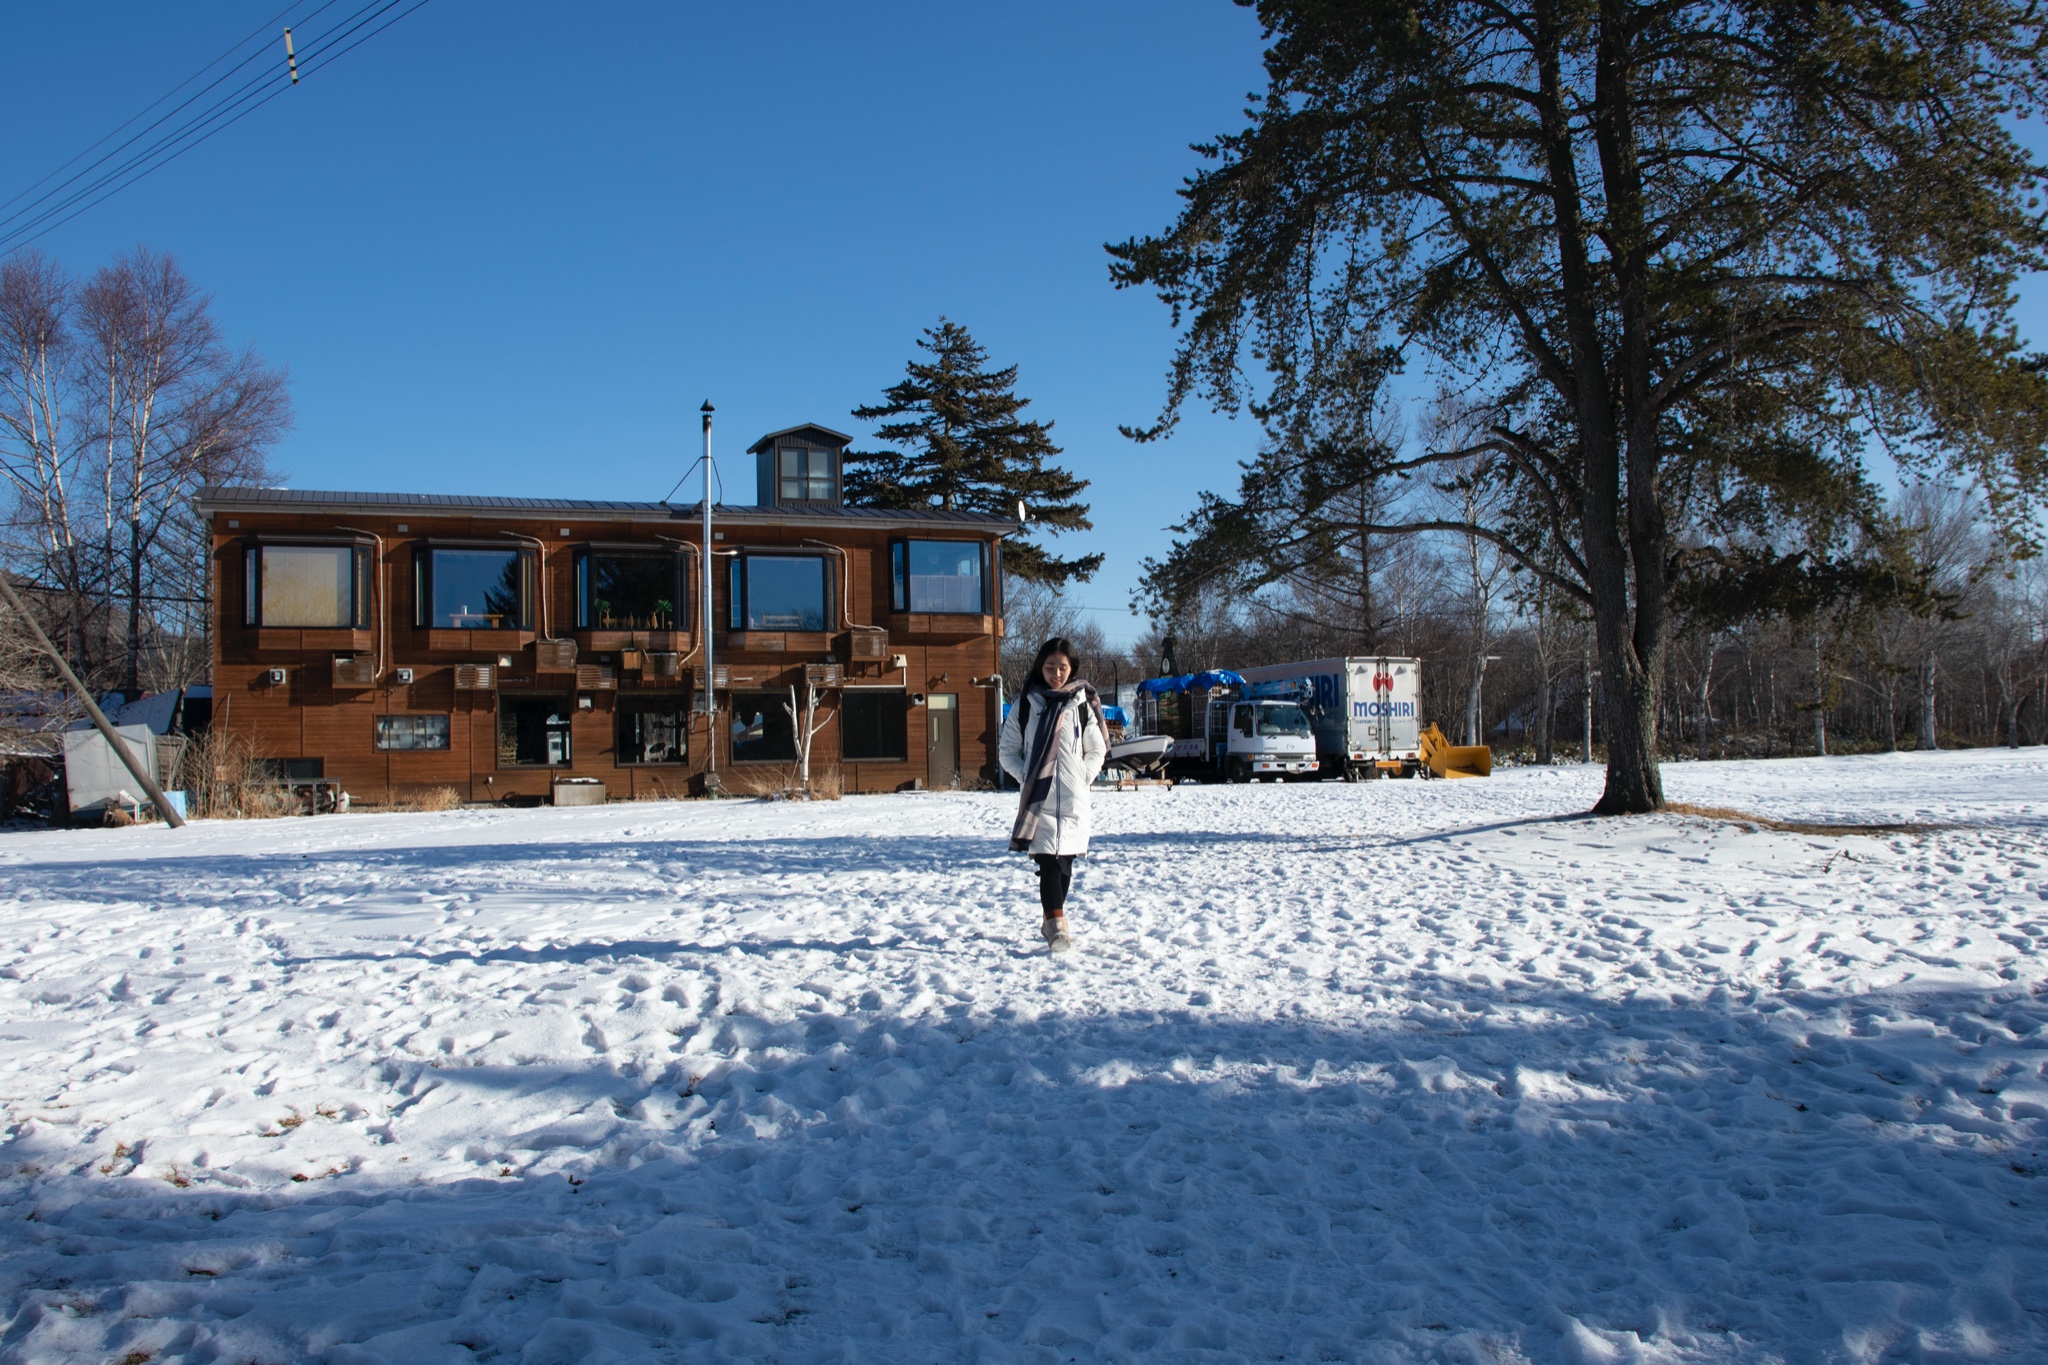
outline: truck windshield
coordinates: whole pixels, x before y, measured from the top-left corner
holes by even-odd
[[[1291,736],[1310,737],[1312,733],[1311,723],[1300,707],[1292,703],[1263,706],[1259,708],[1258,731],[1261,736]]]

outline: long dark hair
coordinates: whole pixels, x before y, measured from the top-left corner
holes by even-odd
[[[1045,641],[1038,651],[1024,684],[1024,694],[1047,689],[1042,670],[1047,659],[1055,655],[1062,655],[1067,658],[1071,666],[1070,679],[1079,676],[1078,655],[1071,642],[1065,637],[1054,637]]]

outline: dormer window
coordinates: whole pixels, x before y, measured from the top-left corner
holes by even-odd
[[[835,466],[838,451],[805,444],[784,443],[778,446],[777,454],[779,486],[778,502],[835,502]]]
[[[748,449],[758,460],[757,505],[764,507],[820,505],[835,506],[842,504],[841,460],[851,436],[809,423],[765,434]]]

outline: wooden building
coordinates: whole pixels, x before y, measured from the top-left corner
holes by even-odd
[[[819,729],[811,745],[812,776],[853,793],[977,784],[995,776],[1002,541],[1019,523],[982,514],[937,510],[887,511],[842,505],[841,459],[850,437],[812,424],[771,433],[755,444],[758,506],[715,506],[710,550],[715,714],[704,715],[701,507],[660,503],[212,488],[199,495],[213,554],[215,723],[247,738],[282,777],[336,779],[354,798],[376,802],[452,785],[466,800],[547,800],[562,778],[599,778],[612,799],[702,792],[709,766],[730,792],[777,790],[792,782],[797,736],[785,704],[817,687]]]

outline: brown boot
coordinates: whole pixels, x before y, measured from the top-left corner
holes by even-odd
[[[1064,915],[1046,916],[1043,920],[1041,932],[1052,954],[1061,954],[1070,950],[1072,943],[1067,931]]]

